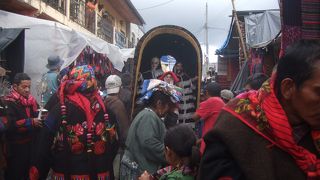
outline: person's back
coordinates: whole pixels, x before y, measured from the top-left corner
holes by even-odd
[[[204,121],[204,126],[202,132],[203,136],[213,128],[217,118],[221,110],[225,104],[221,98],[219,97],[209,97],[207,100],[201,103],[200,104],[199,109],[197,109],[196,113],[199,114]]]
[[[132,90],[131,88],[132,84],[131,82],[132,78],[130,74],[128,73],[126,73],[122,75],[121,76],[122,85],[120,89],[119,94],[118,96],[125,106],[126,110],[128,114],[128,117],[131,117],[132,105]]]
[[[45,81],[46,81],[47,85],[47,89],[45,93],[43,95],[43,99],[45,105],[49,100],[52,95],[57,91],[58,87],[58,79],[57,81],[58,72],[54,71],[48,71],[47,73],[43,75],[42,79]]]
[[[221,89],[219,84],[215,82],[214,82],[207,84],[205,88],[205,93],[208,98],[203,102],[200,103],[199,107],[196,111],[192,117],[196,122],[201,119],[204,123],[204,125],[202,129],[202,137],[207,134],[207,132],[213,128],[217,118],[222,108],[225,104],[221,98],[220,97],[220,93]],[[201,153],[203,153],[204,152],[205,144],[203,140],[202,139],[200,149]]]
[[[127,149],[124,153],[136,161],[139,165],[140,171],[147,170],[150,172],[154,172],[162,165],[166,163],[163,154],[163,145],[156,143],[157,141],[159,142],[163,141],[165,133],[165,126],[164,124],[154,111],[149,108],[146,108],[139,112],[131,124],[128,134],[126,144]],[[157,139],[152,140],[152,136]],[[154,146],[150,143],[155,143]]]
[[[126,87],[121,87],[119,93],[118,98],[122,101],[125,106],[126,110],[128,114],[129,116],[131,112],[132,102],[132,90],[130,88]]]
[[[40,130],[39,139],[37,143],[37,149],[32,161],[32,167],[30,170],[30,178],[35,180],[45,178],[49,167],[52,168],[52,179],[108,179],[113,178],[112,162],[118,149],[117,142],[117,133],[115,127],[115,120],[111,113],[108,112],[100,96],[97,92],[96,81],[92,67],[88,66],[79,66],[72,69],[69,75],[60,88],[58,93],[59,97],[59,102],[52,107],[45,121],[45,126]],[[52,163],[49,162],[51,157]]]
[[[116,180],[119,179],[120,174],[120,161],[125,149],[125,142],[127,137],[127,133],[130,126],[129,116],[122,101],[120,100],[119,95],[120,89],[122,85],[122,82],[119,76],[115,75],[111,75],[106,79],[105,84],[106,91],[108,96],[105,100],[105,105],[106,103],[107,110],[113,114],[117,123],[116,126],[117,131],[119,136],[119,147],[118,152],[113,162],[113,166],[115,178]]]
[[[44,105],[48,102],[50,98],[58,89],[58,77],[61,65],[62,65],[64,61],[58,56],[53,55],[48,57],[48,64],[45,66],[47,67],[49,71],[43,75],[41,82],[42,81],[46,81],[41,83],[46,83],[47,88],[43,95],[43,99]]]
[[[166,115],[176,102],[180,100],[181,96],[176,87],[160,80],[145,80],[144,82],[142,91],[144,95],[138,102],[145,102],[145,108],[136,115],[129,129],[129,130],[126,142],[126,149],[121,162],[121,173],[120,180],[133,179],[137,179],[144,170],[154,174],[161,166],[166,164],[164,153],[164,139],[166,128],[162,119]]]

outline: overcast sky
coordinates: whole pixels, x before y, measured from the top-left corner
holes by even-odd
[[[205,32],[204,28],[205,20],[205,11],[206,1],[208,4],[208,23],[209,29],[209,53],[210,61],[215,61],[214,55],[215,49],[220,48],[226,39],[231,19],[232,7],[231,0],[131,0],[131,1],[145,21],[145,30],[147,31],[156,26],[169,24],[184,27],[196,36],[201,46],[205,46]],[[237,10],[256,10],[275,9],[279,9],[278,0],[235,0],[235,5]],[[205,52],[205,47],[202,51]]]

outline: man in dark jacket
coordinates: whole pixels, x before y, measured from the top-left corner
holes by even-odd
[[[123,154],[125,149],[125,143],[129,127],[130,127],[130,123],[126,109],[123,103],[118,96],[119,91],[122,83],[120,77],[116,75],[110,75],[106,80],[105,84],[106,90],[108,95],[105,101],[108,111],[113,114],[115,118],[117,121],[118,126],[117,127],[119,134],[119,145],[120,145],[117,156],[115,157],[114,164],[114,171],[115,179],[119,179],[120,160],[121,160]]]
[[[6,140],[7,150],[8,154],[6,156],[7,164],[6,179],[15,180],[28,179],[28,170],[30,165],[31,157],[33,154],[33,149],[34,141],[36,137],[37,130],[42,126],[42,120],[37,118],[37,113],[38,105],[35,99],[30,94],[31,79],[27,74],[23,73],[19,73],[15,75],[13,82],[13,88],[10,93],[10,94],[5,97],[5,102],[7,106],[8,127],[6,131]]]
[[[128,117],[131,117],[132,105],[132,85],[131,80],[132,78],[130,74],[128,73],[126,73],[121,75],[121,80],[122,84],[120,88],[119,94],[118,96],[123,103],[125,107],[128,114]]]
[[[241,179],[264,180],[287,179],[293,180],[308,179],[320,179],[319,153],[320,147],[320,95],[319,91],[320,87],[320,41],[302,40],[288,49],[286,54],[280,59],[276,71],[271,77],[258,91],[250,91],[241,95],[230,101],[222,111],[212,131],[207,134],[204,138],[207,146],[201,162],[199,179],[203,180],[222,179]]]

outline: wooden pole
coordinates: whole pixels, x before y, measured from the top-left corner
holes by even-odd
[[[248,60],[248,57],[245,43],[244,42],[244,41],[241,30],[239,22],[236,11],[235,7],[234,0],[230,0],[232,1],[233,11],[233,16],[235,19],[236,24],[238,33],[239,34],[240,42],[244,55],[245,60]],[[239,65],[241,69],[242,61],[241,63],[241,59],[239,56]]]

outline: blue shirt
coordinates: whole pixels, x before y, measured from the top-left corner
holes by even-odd
[[[45,79],[47,83],[47,90],[44,94],[43,98],[44,102],[44,106],[45,105],[53,94],[57,91],[58,87],[58,79],[57,81],[58,72],[54,71],[49,71],[45,74],[44,75],[43,79]]]

